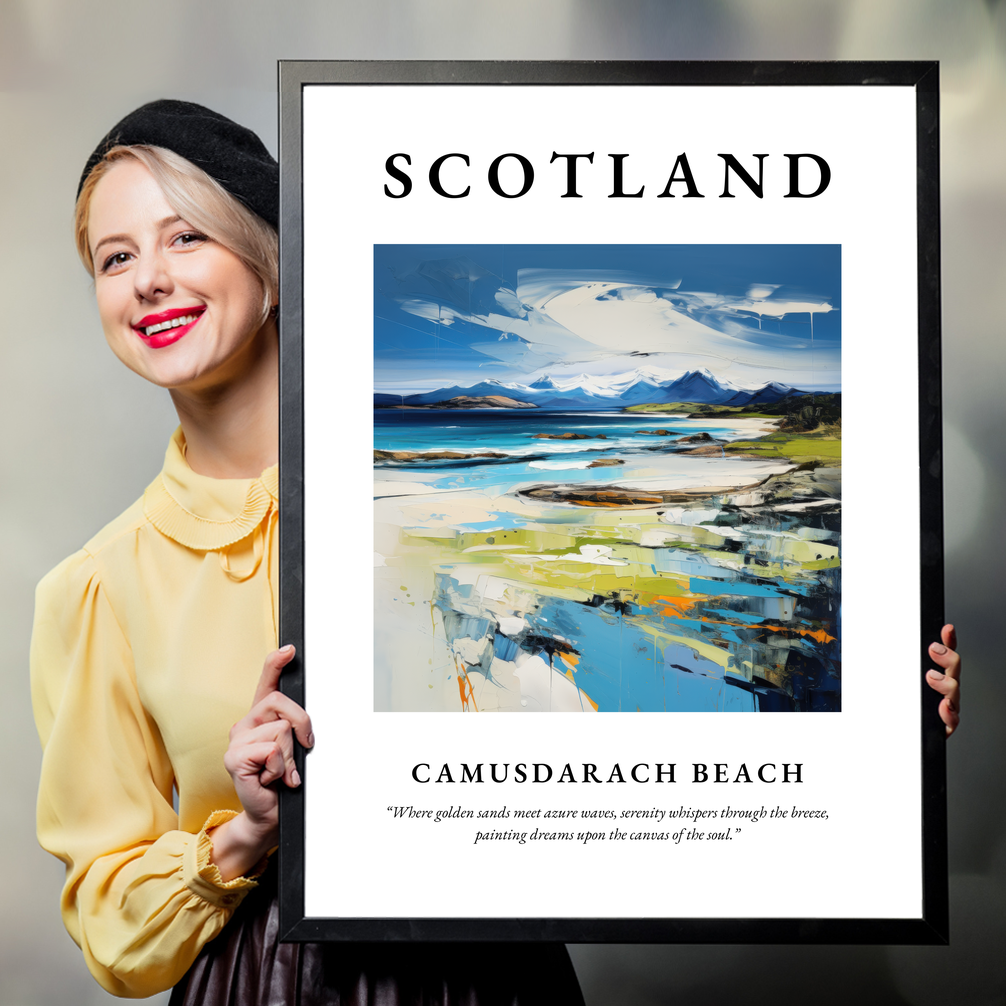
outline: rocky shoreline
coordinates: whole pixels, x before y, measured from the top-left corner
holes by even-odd
[[[531,500],[577,506],[614,508],[619,507],[656,507],[661,505],[698,503],[717,499],[721,506],[753,515],[760,513],[835,513],[841,510],[841,467],[820,465],[812,462],[794,466],[786,472],[772,475],[751,484],[740,486],[706,486],[661,491],[637,489],[616,484],[596,485],[539,485],[516,491],[515,495]]]
[[[488,451],[488,452],[467,453],[451,451],[430,451],[426,452],[404,451],[390,451],[374,449],[374,461],[397,461],[401,462],[443,460],[466,460],[474,458],[482,458],[499,459],[509,457],[504,453]]]
[[[730,493],[752,491],[762,487],[763,480],[743,487],[712,486],[660,491],[642,490],[617,485],[585,486],[537,486],[516,491],[517,496],[541,502],[559,503],[590,507],[643,507],[700,502]]]
[[[585,434],[579,434],[570,432],[559,434],[539,433],[533,435],[532,439],[543,439],[562,440],[566,441],[571,440],[601,439],[604,440],[608,439],[605,434],[597,434],[592,436]]]

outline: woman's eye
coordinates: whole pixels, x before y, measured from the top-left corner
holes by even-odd
[[[207,240],[206,236],[198,232],[191,231],[182,233],[175,238],[174,242],[177,246],[188,247],[205,242]]]
[[[128,262],[130,258],[129,252],[119,252],[113,254],[106,258],[102,266],[102,272],[106,272],[113,271]]]

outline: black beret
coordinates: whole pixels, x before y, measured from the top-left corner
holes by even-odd
[[[127,115],[109,131],[89,158],[80,179],[78,196],[89,173],[113,146],[147,145],[167,148],[198,166],[247,207],[274,227],[278,227],[279,211],[279,166],[255,133],[228,118],[198,104],[174,99],[161,99],[144,105]]]

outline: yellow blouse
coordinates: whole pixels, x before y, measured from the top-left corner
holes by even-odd
[[[119,996],[144,997],[171,987],[183,976],[204,944],[217,935],[255,881],[242,877],[226,883],[209,859],[211,845],[205,831],[241,810],[223,761],[230,727],[248,712],[265,655],[276,646],[278,585],[277,526],[278,468],[272,467],[255,480],[218,480],[194,474],[185,461],[181,430],[171,438],[163,469],[141,499],[44,578],[38,586],[31,654],[32,695],[36,722],[44,750],[37,814],[39,842],[67,865],[61,903],[65,926],[83,951],[89,969],[103,988]],[[178,811],[173,810],[173,785],[177,791]]]

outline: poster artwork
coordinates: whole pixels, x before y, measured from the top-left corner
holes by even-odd
[[[375,710],[500,712],[835,712],[841,708],[841,246],[834,244],[697,245],[625,244],[376,244],[374,250]]]
[[[300,64],[281,69],[284,198],[290,223],[283,235],[284,572],[281,618],[301,661],[283,678],[287,693],[308,708],[320,743],[301,762],[304,787],[284,800],[284,930],[297,939],[936,943],[947,938],[942,723],[924,676],[941,621],[937,71],[929,64]],[[764,848],[790,849],[784,870],[750,868]],[[883,492],[896,492],[896,521],[877,508]],[[468,882],[457,883],[458,862],[475,864]]]

